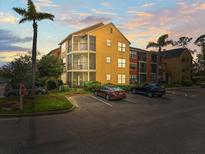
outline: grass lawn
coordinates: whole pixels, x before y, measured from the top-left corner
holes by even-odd
[[[53,92],[52,92],[45,95],[37,96],[33,99],[29,97],[24,97],[24,109],[21,111],[18,110],[14,111],[8,111],[1,108],[4,107],[5,109],[5,105],[7,108],[7,105],[12,104],[13,107],[14,105],[14,109],[18,104],[19,100],[19,97],[5,98],[0,98],[0,113],[20,113],[18,114],[25,113],[32,113],[48,111],[52,111],[59,110],[68,109],[72,107],[72,104],[64,97],[65,93]]]

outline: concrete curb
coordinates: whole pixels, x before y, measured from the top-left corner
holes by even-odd
[[[15,117],[30,117],[39,116],[52,115],[59,114],[63,114],[73,111],[76,107],[80,107],[78,106],[76,106],[76,102],[75,104],[71,98],[72,96],[71,97],[65,96],[66,99],[73,105],[72,107],[68,109],[57,110],[42,112],[34,113],[30,113],[14,114],[0,114],[0,118],[7,118],[12,117],[10,118]]]

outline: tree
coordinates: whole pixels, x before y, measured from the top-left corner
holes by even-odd
[[[180,46],[184,48],[186,48],[189,43],[191,42],[192,38],[187,37],[183,36],[185,37],[180,37],[178,41],[174,42],[174,45]]]
[[[158,48],[158,52],[161,53],[163,47],[170,45],[173,45],[173,41],[171,40],[167,40],[168,38],[168,34],[167,34],[160,36],[157,41],[158,42],[149,42],[146,48],[147,48],[147,49],[151,47]]]
[[[54,15],[46,13],[38,12],[37,13],[36,8],[32,0],[28,0],[27,7],[27,9],[21,8],[13,8],[14,11],[18,13],[18,14],[22,16],[21,21],[20,19],[19,24],[23,23],[27,21],[32,21],[33,23],[33,36],[32,53],[32,93],[34,96],[35,92],[35,88],[36,68],[36,58],[37,40],[37,35],[38,27],[37,22],[41,20],[48,19],[53,21],[54,17]]]
[[[38,64],[39,77],[44,78],[51,78],[58,79],[59,77],[63,72],[64,68],[64,64],[62,60],[62,59],[59,58],[51,55],[46,55],[42,57]]]
[[[19,57],[21,58],[17,58],[13,61],[5,65],[0,68],[0,75],[3,79],[10,80],[10,82],[13,88],[18,88],[20,83],[22,82],[27,86],[25,87],[30,88],[31,86],[31,79],[32,73],[31,68],[31,57],[27,55],[23,56]]]
[[[194,41],[195,45],[196,45],[200,47],[201,47],[201,54],[203,58],[203,72],[205,76],[205,35],[201,35],[201,36],[197,38],[195,42]]]
[[[194,76],[199,76],[203,75],[203,69],[204,71],[203,66],[204,60],[203,59],[203,55],[201,54],[197,54],[196,58],[193,62],[193,72]]]

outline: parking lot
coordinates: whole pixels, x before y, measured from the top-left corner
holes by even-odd
[[[91,95],[79,95],[71,98],[79,108],[70,113],[66,114],[49,116],[25,118],[0,119],[0,153],[42,153],[51,153],[104,153],[131,154],[129,153],[138,154],[204,154],[205,152],[205,103],[205,89],[195,88],[187,89],[183,89],[171,90],[167,91],[167,95],[161,98],[151,98],[141,95],[128,94],[128,99],[117,101],[108,101],[102,98]]]

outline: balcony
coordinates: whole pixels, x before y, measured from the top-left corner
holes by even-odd
[[[73,52],[80,51],[87,51],[89,47],[90,52],[91,51],[96,51],[96,37],[94,36],[83,35],[79,35],[77,36],[73,36],[71,40],[69,40],[68,48],[68,52],[75,51]],[[73,41],[73,45],[72,43]]]
[[[96,68],[96,57],[95,53],[74,53],[69,55],[68,56],[68,70],[89,70],[87,69],[95,70]]]
[[[88,62],[82,62],[78,63],[73,63],[73,67],[71,67],[75,70],[87,70],[88,68]]]

